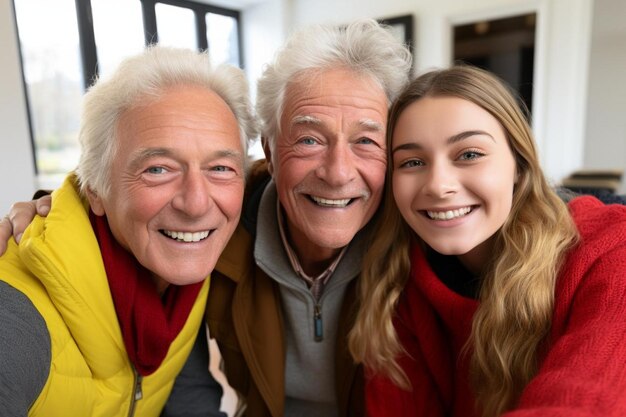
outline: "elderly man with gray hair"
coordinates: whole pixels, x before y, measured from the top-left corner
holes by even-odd
[[[206,314],[211,336],[216,339],[223,357],[228,382],[244,396],[247,416],[364,416],[362,371],[353,363],[347,348],[347,335],[354,321],[357,285],[363,253],[368,240],[368,226],[380,203],[386,169],[385,137],[388,107],[407,81],[410,65],[410,52],[373,20],[354,22],[346,27],[314,26],[294,33],[258,81],[257,108],[262,124],[262,137],[266,160],[254,166],[248,180],[241,222],[215,268]]]
[[[209,283],[208,277],[239,221],[244,189],[244,166],[248,140],[256,137],[256,123],[250,111],[247,83],[241,70],[226,66],[210,69],[208,55],[189,51],[154,47],[123,62],[111,79],[98,81],[85,95],[80,136],[82,152],[78,167],[53,194],[49,216],[36,218],[22,237],[19,248],[13,241],[0,259],[0,416],[158,416],[166,403],[176,377],[186,361],[203,322]]]
[[[262,124],[262,139],[266,160],[254,164],[248,177],[241,220],[213,272],[206,315],[211,337],[216,339],[223,357],[225,373],[231,386],[240,393],[239,411],[250,417],[361,416],[365,414],[362,370],[352,360],[347,347],[347,335],[353,324],[356,312],[356,290],[363,253],[368,241],[369,225],[380,204],[386,169],[385,137],[388,107],[408,80],[411,53],[383,27],[372,20],[362,20],[341,28],[328,25],[310,27],[293,34],[258,81],[257,108]],[[207,351],[195,349],[177,382],[169,402],[173,410],[181,410],[203,393],[202,380],[208,378],[205,364]],[[202,415],[211,411],[195,408],[186,412]]]

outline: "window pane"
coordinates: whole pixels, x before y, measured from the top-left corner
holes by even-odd
[[[193,11],[189,9],[160,3],[157,3],[155,7],[159,44],[178,47],[197,49],[196,25]]]
[[[94,25],[94,30],[98,60],[99,75],[104,77],[111,73],[125,57],[136,54],[142,51],[144,47],[144,40],[141,1],[117,0],[91,0]]]
[[[233,17],[210,13],[207,13],[206,17],[207,35],[210,56],[213,64],[228,63],[239,67],[239,55],[237,25],[237,20]]]
[[[75,0],[15,0],[15,5],[24,71],[30,108],[30,114],[33,131],[38,172],[44,180],[56,174],[60,176],[75,167],[79,156],[78,136],[80,113],[80,102],[83,91],[83,83],[75,5]]]

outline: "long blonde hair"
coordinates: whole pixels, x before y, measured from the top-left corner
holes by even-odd
[[[500,80],[488,72],[467,66],[457,66],[447,69],[428,72],[410,83],[391,108],[388,124],[387,145],[389,151],[397,119],[407,106],[423,97],[448,96],[468,100],[490,113],[503,127],[516,162],[518,182],[515,186],[511,213],[496,235],[493,253],[498,255],[490,261],[482,278],[479,297],[480,305],[473,319],[472,331],[466,347],[471,356],[470,371],[478,407],[483,417],[494,417],[515,406],[523,389],[537,372],[538,349],[548,334],[552,321],[555,282],[565,254],[577,241],[577,231],[566,206],[550,187],[541,170],[530,128],[524,114],[513,95]],[[350,334],[349,347],[356,361],[363,362],[371,372],[387,374],[398,386],[408,388],[408,381],[396,361],[402,350],[393,326],[395,308],[410,273],[409,246],[412,238],[419,240],[406,224],[395,206],[391,184],[393,164],[389,162],[384,204],[375,228],[373,241],[365,257],[360,284],[361,303],[356,323]]]

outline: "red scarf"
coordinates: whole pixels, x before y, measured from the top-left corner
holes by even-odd
[[[140,375],[147,376],[156,371],[164,359],[171,344],[184,325],[200,290],[203,282],[181,286],[170,284],[163,298],[160,297],[149,271],[138,263],[132,254],[122,247],[112,235],[105,216],[97,216],[90,211],[90,220],[99,244],[110,289],[127,352],[131,361]]]

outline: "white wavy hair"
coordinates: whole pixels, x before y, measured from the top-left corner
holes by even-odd
[[[334,68],[344,68],[370,76],[379,84],[386,94],[389,105],[394,101],[408,81],[411,64],[411,54],[408,48],[395,39],[384,26],[371,19],[365,19],[356,21],[344,27],[329,25],[313,25],[294,33],[277,53],[273,62],[267,66],[257,85],[257,112],[261,122],[261,135],[269,141],[273,149],[276,137],[280,134],[280,120],[283,109],[287,85],[299,75],[307,71],[324,70]]]
[[[110,168],[117,149],[116,130],[120,117],[126,110],[159,98],[167,89],[178,86],[197,86],[214,92],[224,100],[234,114],[239,126],[241,142],[246,156],[249,143],[258,136],[257,122],[253,113],[249,95],[249,87],[243,71],[233,66],[221,65],[215,68],[211,67],[208,54],[191,50],[158,46],[151,46],[139,54],[125,59],[110,78],[99,80],[88,90],[83,99],[82,116],[79,137],[82,152],[76,171],[83,196],[88,188],[100,196],[106,196],[110,189]]]

